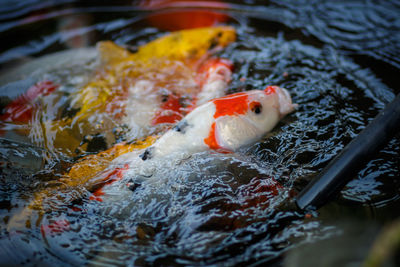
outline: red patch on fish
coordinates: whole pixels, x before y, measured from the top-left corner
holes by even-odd
[[[107,173],[101,184],[100,188],[96,189],[89,198],[91,200],[102,201],[104,200],[100,197],[105,194],[103,190],[103,187],[110,184],[114,183],[114,182],[122,179],[123,177],[123,173],[127,170],[129,169],[129,165],[125,163],[124,167],[120,168],[116,168]]]
[[[276,93],[276,87],[278,86],[267,86],[264,90],[264,92],[268,95]]]
[[[238,93],[216,99],[212,100],[216,108],[216,112],[214,114],[214,119],[224,116],[230,116],[246,114],[246,111],[247,113],[249,107],[248,102],[248,94],[246,93]]]
[[[42,236],[45,238],[48,234],[52,234],[61,233],[70,229],[70,224],[68,220],[64,219],[63,220],[59,220],[54,222],[47,225],[44,225],[42,224],[40,229],[41,231]]]
[[[210,149],[217,150],[221,153],[231,153],[232,151],[222,148],[218,143],[217,139],[216,138],[216,132],[215,134],[216,128],[215,130],[216,125],[215,122],[214,122],[211,127],[211,129],[208,137],[204,139],[204,142],[208,145]]]
[[[34,85],[28,89],[26,93],[18,97],[6,106],[2,115],[0,115],[0,120],[7,122],[14,122],[27,123],[32,119],[33,113],[35,107],[34,102],[38,97],[43,96],[47,96],[60,86],[50,81],[43,81]]]
[[[232,95],[213,100],[211,101],[214,103],[216,110],[213,117],[216,119],[223,116],[235,116],[239,115],[246,114],[249,108],[249,103],[248,94],[244,93],[237,93]],[[214,122],[211,127],[208,137],[204,139],[205,144],[211,149],[217,150],[222,149],[217,140],[216,135],[216,123]]]
[[[205,144],[207,144],[210,149],[216,150],[221,148],[218,143],[216,139],[215,130],[216,125],[215,122],[214,122],[211,127],[208,137],[204,139]]]
[[[170,94],[165,102],[161,105],[160,110],[157,111],[155,116],[152,122],[152,125],[155,125],[163,123],[175,123],[179,121],[183,118],[182,110],[183,108],[180,101],[180,97],[174,94]]]

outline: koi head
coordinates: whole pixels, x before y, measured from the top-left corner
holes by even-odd
[[[150,159],[173,155],[172,158],[177,158],[177,152],[181,155],[186,155],[191,154],[209,149],[216,150],[223,152],[232,152],[243,146],[253,143],[259,140],[276,125],[281,118],[286,114],[294,110],[295,106],[292,103],[289,95],[284,89],[277,87],[269,87],[264,90],[255,90],[238,93],[219,98],[214,99],[197,107],[181,120],[174,128],[169,130],[139,157],[144,161]]]
[[[267,95],[274,94],[278,97],[279,108],[280,116],[281,118],[288,114],[292,112],[296,109],[298,105],[292,103],[291,97],[288,91],[285,89],[278,86],[267,86],[264,90],[264,91]]]
[[[216,107],[214,132],[215,140],[219,147],[218,148],[234,151],[241,146],[255,142],[275,127],[281,118],[295,109],[296,105],[292,103],[289,93],[284,89],[277,86],[270,86],[263,90],[255,90],[236,94],[213,101]]]

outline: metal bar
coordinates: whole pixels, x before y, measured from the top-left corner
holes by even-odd
[[[302,210],[312,208],[317,209],[327,202],[330,198],[337,194],[347,182],[355,176],[358,172],[379,150],[386,143],[400,130],[400,94],[398,94],[395,99],[382,110],[374,120],[354,139],[333,159],[317,178],[313,179],[300,193],[295,200],[296,205]]]

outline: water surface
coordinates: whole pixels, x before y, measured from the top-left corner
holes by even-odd
[[[148,23],[148,15],[182,10],[178,7],[147,11],[123,2],[84,4],[73,1],[24,1],[24,3],[4,5],[0,10],[2,40],[8,40],[2,46],[0,55],[1,71],[1,102],[3,106],[38,80],[50,78],[63,86],[54,96],[44,100],[47,107],[31,128],[10,124],[2,125],[3,137],[0,143],[1,170],[0,183],[0,237],[1,256],[3,264],[78,265],[233,265],[290,264],[290,259],[306,244],[348,235],[364,251],[360,255],[350,248],[344,253],[331,258],[329,252],[335,247],[319,252],[321,258],[337,259],[351,253],[353,262],[362,263],[380,226],[398,217],[400,189],[400,138],[396,136],[349,182],[336,199],[310,216],[281,207],[324,168],[333,157],[364,128],[399,91],[397,85],[400,63],[400,5],[395,1],[346,1],[333,3],[329,1],[254,1],[238,2],[224,8],[213,5],[216,11],[229,15],[228,23],[236,28],[239,39],[217,55],[234,61],[235,69],[229,92],[260,89],[270,84],[277,84],[288,89],[299,109],[288,116],[264,139],[233,154],[199,153],[175,166],[161,165],[156,172],[157,182],[144,182],[139,190],[122,194],[101,203],[87,199],[90,193],[84,186],[71,187],[55,193],[45,200],[45,215],[33,210],[19,226],[12,218],[29,204],[35,192],[59,185],[61,176],[77,159],[58,150],[47,141],[49,137],[37,127],[44,117],[51,119],[69,115],[67,97],[85,83],[95,67],[94,55],[89,53],[98,40],[111,40],[132,49],[166,33]],[[45,56],[58,51],[83,48],[86,56],[60,63],[59,58],[40,61]],[[362,227],[372,233],[370,239],[360,239],[360,233],[354,230]],[[16,71],[8,72],[12,67],[23,63],[34,64]],[[93,143],[91,154],[106,148],[102,145]],[[60,229],[49,234],[43,234],[49,226]],[[66,26],[72,18],[78,23],[71,28]]]

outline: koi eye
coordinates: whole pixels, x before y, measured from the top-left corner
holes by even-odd
[[[251,104],[250,102],[250,107],[251,111],[255,113],[256,114],[260,114],[262,111],[262,105],[258,102],[252,102]]]
[[[161,101],[165,103],[166,102],[168,101],[169,97],[169,95],[163,94],[162,97]]]

